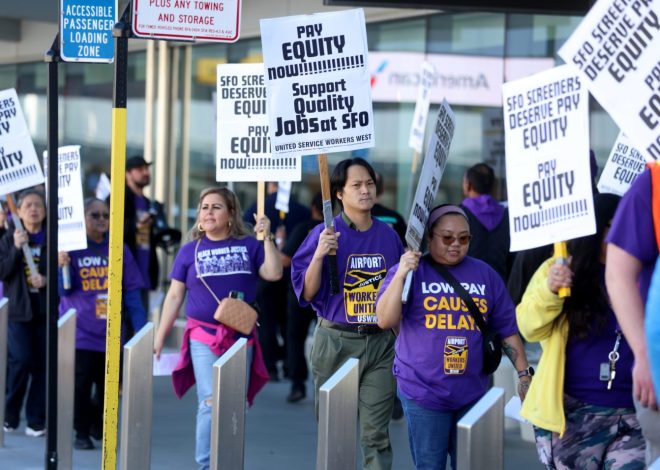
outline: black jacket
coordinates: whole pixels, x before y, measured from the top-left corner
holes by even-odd
[[[31,295],[28,290],[23,253],[23,249],[17,249],[14,244],[14,227],[11,223],[9,228],[0,239],[0,281],[3,282],[4,294],[9,300],[9,321],[28,322],[36,315],[46,315],[46,287],[39,289],[38,293]],[[41,255],[39,259],[38,268],[39,273],[45,276],[47,272],[47,260],[46,241],[41,247]]]
[[[137,212],[135,200],[136,196],[128,186],[126,186],[125,193],[124,241],[129,248],[135,259],[137,259],[137,243],[136,239],[137,233]],[[158,285],[159,267],[154,234],[154,225],[152,225],[150,233],[149,250],[149,277],[150,289],[154,288]],[[150,208],[162,211],[162,205],[145,197]]]

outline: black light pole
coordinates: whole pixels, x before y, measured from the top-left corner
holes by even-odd
[[[58,64],[60,60],[59,41],[59,35],[56,35],[52,45],[45,55],[45,61],[48,65],[47,98],[47,149],[49,163],[47,167],[47,281],[47,361],[46,384],[46,438],[45,469],[50,470],[57,469],[58,460],[57,447],[57,387],[58,365],[58,310],[59,304],[58,281],[58,148]]]

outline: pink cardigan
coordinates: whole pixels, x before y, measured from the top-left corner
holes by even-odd
[[[218,325],[211,324],[190,318],[188,318],[182,341],[180,359],[172,374],[173,389],[179,399],[196,383],[189,346],[190,333],[193,328],[200,326],[216,330],[214,341],[210,348],[214,354],[221,355],[229,349],[236,341],[233,337],[235,332],[222,324]],[[263,358],[262,352],[255,329],[248,340],[248,345],[253,345],[254,353],[250,371],[250,375],[247,396],[248,405],[252,406],[255,396],[265,385],[270,379]]]

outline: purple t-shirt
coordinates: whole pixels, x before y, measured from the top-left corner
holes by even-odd
[[[403,248],[400,239],[394,230],[386,224],[374,218],[369,229],[361,232],[348,227],[339,214],[334,219],[334,229],[342,234],[338,240],[337,261],[340,292],[335,295],[330,295],[329,270],[326,257],[324,260],[320,287],[311,304],[317,315],[336,323],[375,324],[377,320],[375,313],[375,304],[376,296],[388,269],[399,261]],[[303,299],[302,294],[305,274],[318,244],[319,235],[325,227],[321,223],[311,231],[292,259],[291,271],[292,285],[302,307],[310,304]]]
[[[426,408],[442,411],[459,409],[479,399],[487,390],[489,377],[481,372],[483,363],[482,337],[471,315],[452,286],[423,258],[412,280],[409,302],[402,305],[402,319],[396,343],[393,370],[400,391],[405,396]],[[488,325],[504,338],[517,333],[514,305],[500,276],[484,262],[468,256],[459,265],[446,267],[468,292],[485,318]],[[393,266],[389,271],[381,289],[381,294],[392,280],[397,268]]]
[[[607,390],[607,382],[599,380],[600,363],[608,363],[608,353],[614,349],[618,324],[613,311],[608,308],[608,321],[603,331],[598,333],[590,332],[586,338],[570,337],[566,347],[565,378],[564,390],[568,395],[581,401],[593,405],[619,408],[624,407],[633,407],[632,394],[632,378],[633,354],[628,344],[622,334],[618,351],[620,356],[616,366],[616,376],[611,390]],[[601,275],[604,284],[604,266]]]
[[[648,290],[658,254],[658,250],[653,226],[652,213],[652,188],[650,171],[646,169],[633,183],[631,187],[625,194],[619,204],[606,240],[622,249],[640,261],[642,265],[639,282],[640,292],[645,304]]]
[[[100,244],[88,239],[88,249],[70,252],[71,293],[61,297],[59,308],[60,315],[65,314],[71,307],[77,310],[76,328],[76,349],[104,352],[106,348],[108,273],[108,260],[109,244],[107,240]],[[144,287],[141,277],[136,275],[138,268],[128,246],[124,245],[122,287],[125,292],[136,290]]]
[[[150,259],[150,237],[151,229],[148,225],[144,227],[136,229],[136,261],[143,278],[145,287],[152,289],[149,273]],[[149,203],[146,197],[135,195],[136,219],[138,220],[142,219],[149,210]]]
[[[205,236],[201,239],[197,252],[197,269],[194,262],[195,248],[198,242],[197,240],[189,242],[180,249],[173,263],[171,278],[184,283],[188,291],[186,313],[190,317],[210,324],[219,324],[213,317],[218,304],[207,288],[197,277],[197,270],[219,300],[229,296],[231,290],[243,292],[245,301],[251,303],[255,301],[257,281],[259,277],[258,271],[264,261],[264,244],[249,236],[239,239],[232,238],[213,242]]]

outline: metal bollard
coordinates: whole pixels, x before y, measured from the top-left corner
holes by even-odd
[[[317,458],[316,470],[336,470],[355,469],[357,460],[357,425],[358,405],[359,359],[350,358],[319,388],[319,412]]]
[[[124,345],[123,381],[119,464],[121,470],[138,469],[147,469],[151,467],[151,446],[153,395],[153,342],[154,330],[153,323],[148,322]]]
[[[0,301],[0,423],[4,423],[5,413],[6,374],[7,364],[8,342],[7,344],[8,324],[8,299],[4,296]],[[4,431],[3,427],[0,427],[0,447],[4,447]]]
[[[503,470],[504,466],[504,389],[493,387],[457,422],[457,470],[473,470],[485,468],[492,470]]]
[[[244,469],[244,442],[247,380],[247,342],[246,338],[241,338],[213,364],[213,385],[210,469],[214,470],[223,469]]]
[[[58,352],[57,401],[58,412],[57,427],[57,437],[58,468],[68,470],[73,469],[72,453],[74,412],[75,358],[76,334],[76,309],[69,309],[63,316],[58,319]]]

